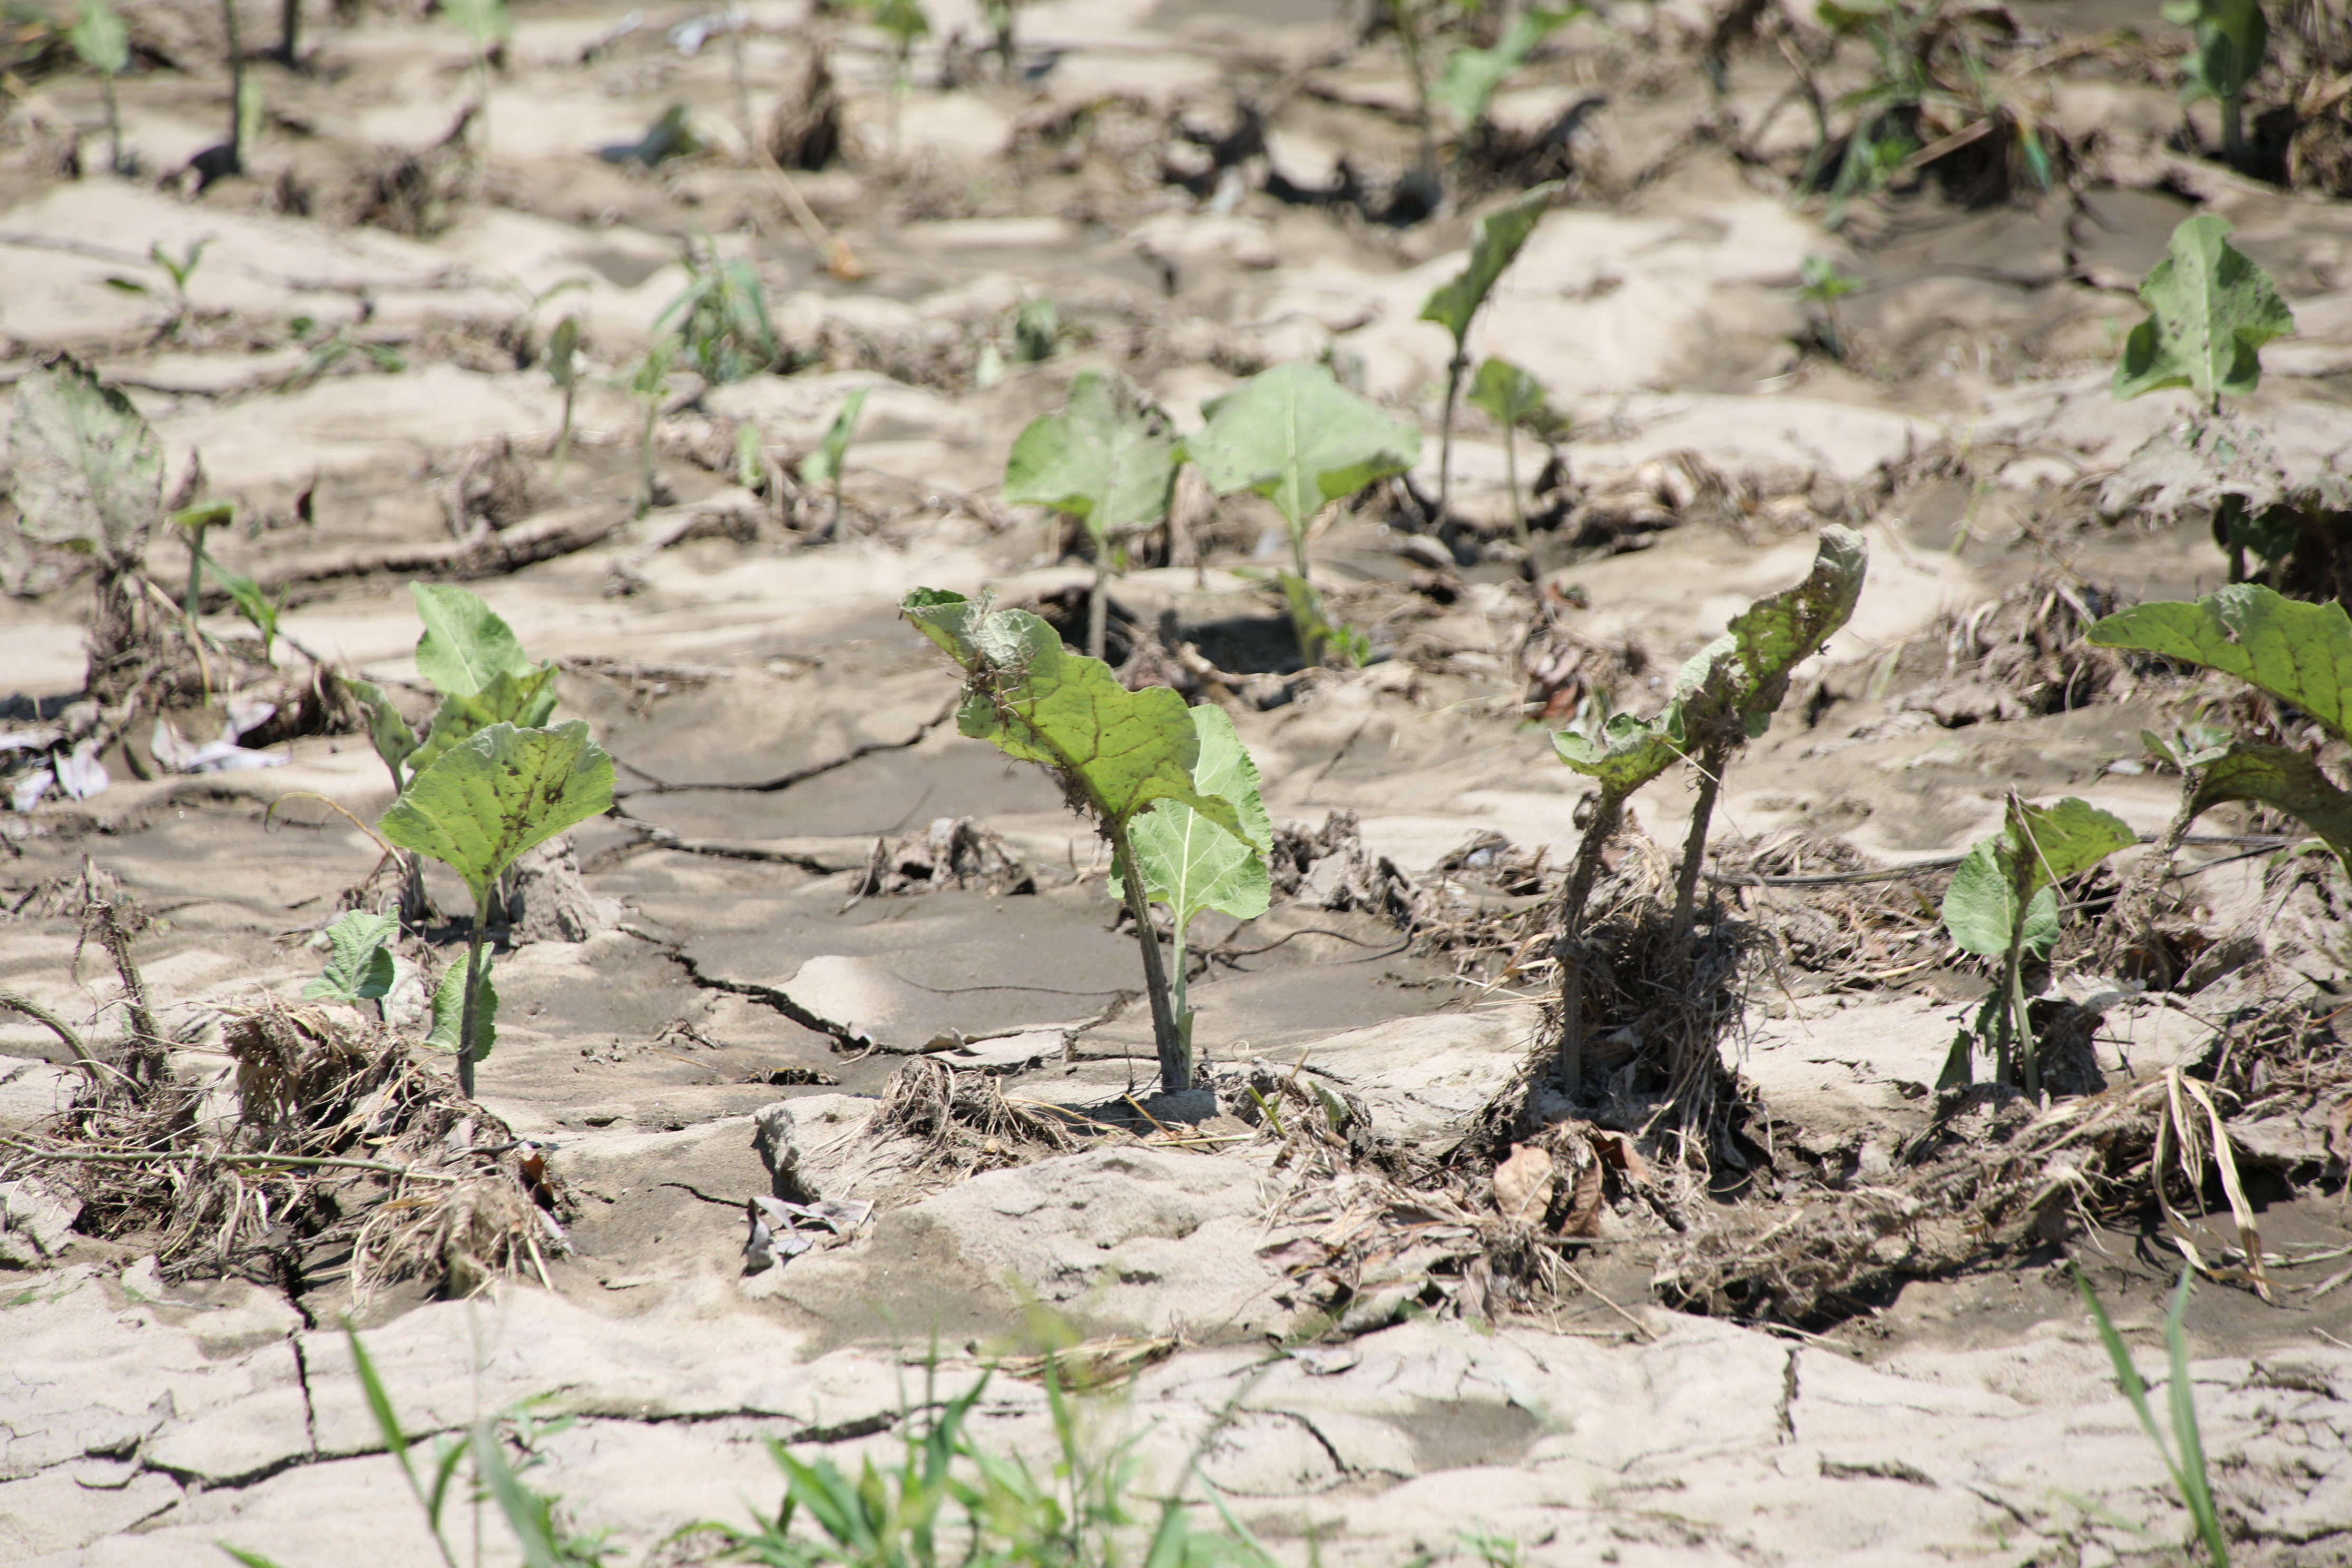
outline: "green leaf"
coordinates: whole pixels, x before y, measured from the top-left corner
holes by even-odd
[[[1549,182],[1528,189],[1513,202],[1483,219],[1466,267],[1459,276],[1434,290],[1424,303],[1419,319],[1438,323],[1450,332],[1459,353],[1474,319],[1499,278],[1516,258],[1561,188],[1560,182]]]
[[[223,585],[239,613],[262,637],[264,662],[275,662],[270,658],[283,602],[268,595],[255,580],[222,567],[207,552],[202,554],[203,566]]]
[[[2242,801],[2273,807],[2291,815],[2323,839],[2352,875],[2352,795],[2337,786],[2308,754],[2277,746],[2236,742],[2218,757],[2204,760],[2189,808],[2192,818],[2217,805]]]
[[[215,1542],[215,1547],[245,1568],[280,1568],[274,1561],[261,1554],[247,1551],[222,1542]]]
[[[816,449],[802,460],[800,477],[808,484],[818,485],[837,481],[842,473],[845,457],[856,434],[868,394],[867,388],[857,388],[847,395]]]
[[[1597,737],[1566,730],[1551,734],[1553,747],[1559,759],[1575,773],[1596,779],[1612,795],[1626,796],[1660,774],[1685,755],[1683,709],[1675,702],[1654,720],[1644,721],[1624,712],[1612,716]]]
[[[576,720],[551,730],[518,728],[509,723],[496,723],[421,769],[382,820],[379,829],[391,843],[440,859],[465,879],[479,910],[487,907],[489,885],[519,855],[552,836],[610,808],[614,769],[609,756],[590,740],[586,722]]]
[[[2193,603],[2161,602],[2138,605],[2101,619],[2085,635],[2094,646],[2132,649],[2231,674],[2311,717],[2338,741],[2352,741],[2352,617],[2335,601],[2314,604],[2291,600],[2260,584],[2233,584]]]
[[[376,914],[352,910],[325,929],[330,944],[330,958],[323,972],[301,989],[303,998],[351,1003],[379,999],[388,994],[396,980],[394,955],[389,944],[396,940],[401,926],[397,913]]]
[[[376,684],[351,678],[343,683],[361,704],[368,721],[368,731],[374,749],[393,773],[396,791],[405,785],[403,765],[418,748],[418,741],[412,729]]]
[[[1218,495],[1250,489],[1271,498],[1296,536],[1325,504],[1349,496],[1383,477],[1409,470],[1420,458],[1419,428],[1391,418],[1363,398],[1347,391],[1320,365],[1293,362],[1265,371],[1232,392],[1202,405],[1207,425],[1186,441],[1188,453]]]
[[[2167,20],[2193,28],[2196,48],[2182,61],[2184,79],[2180,100],[2185,104],[2210,99],[2225,102],[2242,100],[2247,86],[2260,71],[2267,47],[2269,26],[2259,0],[2169,0],[2159,8]]]
[[[2082,874],[2116,851],[2137,844],[2137,835],[2119,817],[2076,797],[2065,797],[2046,807],[2031,806],[2011,796],[2004,855],[2015,855],[2016,873],[2029,894]]]
[[[1148,897],[1168,907],[1181,933],[1202,910],[1214,910],[1240,920],[1255,919],[1269,908],[1271,885],[1264,856],[1272,847],[1271,822],[1261,797],[1259,773],[1224,710],[1206,702],[1188,710],[1199,741],[1199,756],[1192,772],[1197,788],[1229,804],[1239,819],[1241,837],[1211,823],[1183,803],[1165,799],[1135,818],[1129,831]],[[1122,880],[1114,874],[1110,889],[1114,898],[1125,898]]]
[[[1175,477],[1177,443],[1163,415],[1117,375],[1092,370],[1081,374],[1071,389],[1065,412],[1032,421],[1014,442],[1008,459],[1003,492],[1005,501],[1043,504],[1081,519],[1100,546],[1122,530],[1150,524],[1167,513]]]
[[[2020,902],[2000,855],[2005,839],[1997,836],[1975,843],[1954,874],[1941,910],[1945,927],[1962,950],[1979,956],[2004,957],[2008,952]],[[2026,904],[2023,951],[2040,959],[2054,949],[2061,931],[2054,888],[2043,888]]]
[[[441,0],[441,8],[454,25],[480,49],[511,36],[512,26],[507,0]]]
[[[1017,310],[1013,326],[1013,356],[1017,362],[1028,363],[1043,363],[1053,356],[1059,343],[1061,329],[1058,309],[1052,298],[1041,297],[1024,301]]]
[[[551,665],[530,669],[521,676],[501,670],[481,692],[470,696],[452,694],[444,698],[425,735],[406,761],[412,776],[430,767],[445,752],[494,725],[506,722],[525,730],[544,726],[559,700],[553,684],[555,670]]]
[[[1468,126],[1482,121],[1493,95],[1501,83],[1548,34],[1586,10],[1581,5],[1564,9],[1533,9],[1519,16],[1491,48],[1455,49],[1448,58],[1439,81],[1430,89],[1430,101],[1452,110]]]
[[[470,960],[470,953],[461,953],[438,983],[431,1001],[431,1021],[425,1043],[430,1047],[455,1053],[461,1044],[465,990]],[[493,978],[493,964],[486,947],[484,954],[484,970],[478,1000],[479,1012],[473,1057],[478,1062],[489,1055],[496,1039],[495,1022],[499,1004]]]
[[[107,76],[118,75],[127,68],[130,62],[128,30],[121,17],[105,0],[82,0],[79,17],[69,36],[75,50],[85,65]]]
[[[576,382],[581,332],[578,318],[567,316],[551,331],[544,360],[551,380],[559,388],[570,388]]]
[[[1688,661],[1678,675],[1675,694],[1686,703],[1686,721],[1706,713],[1736,713],[1751,737],[1764,734],[1797,666],[1817,652],[1850,617],[1867,574],[1867,547],[1860,534],[1833,523],[1822,530],[1813,568],[1802,584],[1758,602],[1730,622],[1727,633]]]
[[[1542,384],[1527,371],[1507,360],[1489,357],[1479,365],[1466,393],[1469,401],[1506,427],[1532,428],[1541,433],[1557,428],[1563,422],[1550,407]]]
[[[506,1458],[496,1427],[488,1421],[474,1426],[469,1441],[474,1469],[498,1505],[530,1568],[566,1568],[564,1555],[558,1551],[550,1530],[546,1508],[527,1490]]]
[[[162,509],[163,455],[160,444],[145,421],[120,391],[101,386],[91,371],[68,356],[28,371],[17,384],[8,437],[19,530],[28,539],[80,548],[101,555],[119,569],[134,566],[142,561],[148,535]]]
[[[2172,233],[2168,256],[2152,267],[2138,292],[2153,313],[2130,332],[2112,378],[2113,395],[2125,400],[2163,388],[2187,386],[2207,403],[2224,394],[2242,395],[2254,391],[2261,374],[2259,350],[2266,342],[2294,331],[2294,318],[2264,269],[2226,241],[2233,227],[2222,218],[2201,214],[2183,221]]]
[[[876,26],[892,39],[902,51],[915,41],[929,35],[930,28],[929,18],[919,0],[863,0],[862,8],[867,12]]]
[[[468,696],[480,692],[502,672],[522,677],[539,668],[527,656],[512,629],[480,597],[460,587],[417,583],[411,586],[424,630],[415,653],[419,673],[445,695]]]
[[[902,603],[902,614],[965,670],[968,681],[958,726],[967,737],[987,740],[1010,755],[1054,768],[1102,820],[1124,826],[1156,800],[1178,800],[1236,836],[1244,830],[1234,805],[1196,785],[1193,769],[1200,757],[1200,738],[1181,695],[1163,686],[1129,692],[1102,661],[1068,652],[1050,625],[1022,610],[999,611],[950,592],[918,588]]]

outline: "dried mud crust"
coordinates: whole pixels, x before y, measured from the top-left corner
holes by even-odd
[[[459,1429],[483,1403],[551,1392],[582,1418],[544,1453],[581,1527],[650,1553],[678,1525],[773,1495],[768,1436],[852,1463],[902,1419],[912,1359],[1035,1372],[1038,1335],[1084,1337],[1064,1365],[1132,1401],[1154,1485],[1203,1450],[1213,1482],[1297,1555],[1401,1563],[1444,1553],[1465,1518],[1562,1562],[2129,1561],[2181,1532],[2167,1482],[2083,1328],[2068,1261],[2145,1337],[2184,1247],[2210,1275],[2190,1314],[2192,1377],[2235,1542],[2249,1562],[2339,1562],[2352,1526],[2341,875],[2307,857],[2273,861],[2280,823],[2220,815],[2112,942],[2092,941],[2119,883],[2069,889],[2075,921],[2031,1008],[2058,1094],[1938,1087],[1989,979],[1937,918],[1948,868],[2011,789],[2086,795],[2146,836],[2176,802],[2137,739],[2202,720],[2284,744],[2313,740],[2299,716],[2079,640],[2110,609],[2210,585],[2223,563],[2200,515],[2158,526],[2103,511],[2100,479],[2184,410],[2107,396],[2129,292],[2193,197],[2278,277],[2303,325],[2274,346],[2252,416],[2291,468],[2342,467],[2352,221],[2298,193],[2342,184],[2342,93],[2297,94],[2320,40],[2280,38],[2253,165],[2200,157],[2203,110],[2183,128],[2172,64],[2186,35],[2124,46],[2078,6],[2035,6],[2029,28],[1974,11],[1954,39],[2015,70],[2057,180],[2037,195],[2011,149],[2024,120],[1990,104],[1986,130],[1848,206],[1840,228],[1803,188],[1843,158],[1810,125],[1867,82],[1868,52],[1804,17],[1730,6],[1608,8],[1552,36],[1452,161],[1444,208],[1413,180],[1410,84],[1391,41],[1308,8],[1028,6],[1016,79],[941,36],[899,93],[876,39],[751,9],[752,131],[841,250],[791,211],[775,174],[735,155],[729,40],[684,54],[625,5],[520,16],[479,116],[461,47],[442,22],[309,17],[304,68],[248,68],[268,107],[243,174],[201,158],[223,118],[217,10],[133,6],[137,67],[119,85],[138,174],[105,174],[96,85],[28,30],[0,144],[0,329],[11,359],[71,351],[156,425],[170,478],[236,500],[226,563],[285,595],[284,674],[255,662],[216,591],[217,651],[128,610],[142,655],[91,672],[83,561],[0,554],[0,728],[90,744],[110,790],[0,818],[0,1555],[159,1563],[224,1537],[277,1559],[399,1561],[413,1542],[333,1323],[351,1309],[419,1432]],[[1422,301],[1492,197],[1562,177],[1568,189],[1472,339],[1525,361],[1570,418],[1564,437],[1517,443],[1466,408],[1440,520],[1434,456],[1327,518],[1311,542],[1327,604],[1379,660],[1306,669],[1263,574],[1271,510],[1183,483],[1113,581],[1110,652],[1129,684],[1164,683],[1234,714],[1269,783],[1276,908],[1193,931],[1203,1089],[1163,1102],[1102,854],[1046,782],[955,736],[947,683],[893,612],[915,583],[995,588],[1075,631],[1095,575],[1066,521],[1005,505],[994,483],[1013,437],[1086,368],[1116,368],[1175,416],[1267,363],[1316,358],[1429,431],[1449,346]],[[382,902],[372,822],[390,794],[331,668],[364,673],[414,710],[407,581],[472,582],[622,762],[621,802],[535,868],[505,937],[499,1046],[457,1101],[415,1023],[295,1001],[320,955],[301,944],[340,907]],[[1801,574],[1820,523],[1867,531],[1874,554],[1857,618],[1734,769],[1719,805],[1695,967],[1664,942],[1658,890],[1692,805],[1687,779],[1651,791],[1612,849],[1583,1000],[1601,1081],[1574,1104],[1539,1094],[1559,961],[1546,918],[1584,823],[1579,790],[1527,722],[1646,711],[1727,614]],[[680,250],[709,235],[768,289],[775,372],[725,384],[679,374],[652,410],[653,510],[637,512],[640,408],[611,386],[687,280]],[[176,775],[157,761],[153,721],[197,741],[245,696],[271,773]],[[561,469],[548,335],[569,314],[588,368]],[[845,398],[867,397],[838,496],[797,476]],[[1677,1057],[1706,1066],[1714,1120],[1685,1140],[1660,1118]],[[148,247],[210,239],[183,311],[110,276],[161,284]],[[673,101],[715,128],[655,167],[625,157]],[[148,1000],[84,946],[100,905],[122,913]],[[1034,1385],[1001,1377],[982,1407],[1024,1445],[1046,1430]],[[1833,319],[1792,298],[1810,255],[1860,287]],[[1050,299],[1061,331],[1040,359],[1021,352],[1023,308]],[[463,938],[431,915],[403,951],[431,969]],[[769,1267],[747,1269],[747,1223],[769,1226]],[[175,598],[179,561],[159,544],[150,573]]]

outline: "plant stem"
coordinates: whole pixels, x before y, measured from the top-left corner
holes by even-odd
[[[244,60],[236,0],[220,0],[226,30],[231,90],[230,95],[231,123],[228,142],[228,172],[242,173],[242,157]]]
[[[192,626],[199,616],[201,612],[202,565],[205,558],[204,544],[205,529],[200,524],[190,530],[190,552],[189,578],[184,598],[184,612]]]
[[[654,469],[653,441],[659,407],[658,399],[647,399],[641,437],[640,500],[636,516],[642,517],[651,510],[654,503]]]
[[[1123,825],[1112,820],[1106,825],[1129,910],[1136,922],[1144,967],[1163,1093],[1177,1093],[1192,1088],[1191,1055],[1177,1019],[1143,879]]]
[[[300,9],[300,0],[281,0],[281,40],[278,53],[282,64],[289,70],[297,68]]]
[[[474,1048],[478,1035],[479,996],[483,977],[483,954],[488,913],[489,891],[486,887],[478,896],[467,956],[467,968],[462,1005],[457,1072],[460,1093],[470,1100],[475,1094]]]
[[[1438,526],[1442,529],[1450,514],[1450,487],[1451,456],[1455,409],[1460,381],[1467,362],[1463,340],[1457,341],[1455,353],[1449,363],[1446,390],[1442,417],[1439,490],[1436,515]]]
[[[1108,571],[1098,559],[1089,602],[1087,641],[1087,654],[1097,660],[1106,658],[1107,634],[1107,591]],[[1097,540],[1097,550],[1108,552],[1108,542]]]
[[[2026,904],[2020,902],[2003,969],[2006,1023],[2002,1047],[1996,1071],[2003,1082],[2012,1081],[2011,1066],[2021,1068],[2022,1086],[2030,1096],[2038,1097],[2041,1091],[2039,1064],[2022,987],[2021,972]]]
[[[1696,887],[1705,858],[1707,831],[1730,747],[1727,743],[1720,742],[1708,746],[1696,763],[1702,776],[1678,874],[1672,932],[1673,944],[1678,947],[1686,942],[1693,929]]]
[[[1414,91],[1420,168],[1433,177],[1436,170],[1433,124],[1423,46],[1412,0],[1389,0],[1391,17],[1399,36]]]
[[[121,126],[115,84],[114,72],[101,73],[110,145],[110,172],[119,176],[125,173]]]
[[[1516,425],[1507,419],[1504,427],[1507,480],[1514,513],[1517,542],[1524,553],[1530,548],[1530,534],[1527,510],[1521,500],[1516,460]]]
[[[563,386],[563,406],[558,442],[554,456],[554,475],[556,483],[560,486],[562,479],[572,437],[576,375],[567,380]]]
[[[1582,1025],[1582,915],[1601,864],[1605,847],[1621,824],[1625,795],[1604,787],[1599,796],[1572,869],[1561,891],[1555,956],[1560,966],[1561,1034],[1555,1075],[1559,1086],[1572,1100],[1581,1092],[1584,1046]]]

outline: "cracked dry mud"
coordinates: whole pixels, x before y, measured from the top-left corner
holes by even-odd
[[[581,1201],[547,1283],[505,1279],[472,1300],[375,1299],[360,1314],[413,1433],[535,1394],[578,1423],[545,1445],[535,1482],[637,1559],[673,1530],[773,1507],[779,1437],[846,1460],[894,1438],[929,1346],[947,1388],[1027,1347],[1040,1302],[1085,1334],[1174,1342],[1088,1418],[1139,1436],[1156,1487],[1214,1429],[1201,1461],[1240,1515],[1288,1558],[1401,1564],[1515,1540],[1528,1562],[1708,1564],[2179,1562],[2184,1518],[2059,1261],[2083,1259],[2148,1365],[2171,1254],[2151,1231],[2077,1228],[2059,1246],[1955,1278],[1911,1279],[1815,1333],[1743,1326],[1669,1310],[1652,1291],[1656,1227],[1628,1211],[1580,1258],[1580,1285],[1544,1316],[1410,1319],[1282,1352],[1311,1313],[1276,1260],[1346,1216],[1288,1212],[1268,1146],[1126,1143],[920,1180],[864,1134],[877,1095],[911,1052],[1001,1074],[1009,1094],[1098,1107],[1153,1072],[1131,941],[1112,929],[1102,853],[1056,789],[941,723],[952,683],[894,607],[918,584],[1040,602],[1090,581],[1055,524],[993,497],[1011,437],[1083,368],[1116,365],[1189,426],[1240,373],[1327,352],[1433,431],[1447,343],[1420,300],[1459,266],[1469,219],[1399,228],[1279,198],[1342,174],[1393,183],[1412,153],[1394,48],[1351,48],[1324,6],[1035,2],[1021,8],[1040,64],[947,88],[939,43],[978,7],[931,5],[937,35],[894,109],[887,62],[853,29],[836,61],[853,155],[797,179],[867,275],[825,272],[767,177],[723,147],[648,172],[593,155],[634,138],[672,100],[724,129],[733,112],[726,52],[665,41],[692,7],[637,14],[622,0],[519,6],[485,168],[455,178],[438,226],[407,237],[352,221],[402,156],[434,178],[436,148],[468,99],[463,47],[447,26],[371,11],[313,35],[310,69],[258,64],[271,116],[249,171],[193,195],[170,176],[215,138],[221,49],[207,6],[128,5],[135,38],[179,69],[143,68],[121,85],[142,181],[98,173],[95,84],[70,75],[13,98],[0,156],[0,331],[9,375],[70,348],[131,393],[178,471],[199,450],[213,491],[261,526],[216,546],[229,565],[291,592],[287,630],[320,657],[377,679],[414,679],[411,575],[463,575],[536,655],[622,764],[622,810],[572,837],[601,930],[501,960],[484,1099]],[[1768,183],[1790,147],[1769,62],[1738,55],[1696,133],[1694,51],[1722,7],[1613,5],[1570,28],[1496,100],[1521,131],[1572,121],[1580,185],[1547,218],[1472,340],[1546,382],[1577,433],[1563,450],[1585,497],[1620,522],[1576,547],[1538,543],[1562,616],[1591,645],[1640,650],[1622,700],[1640,706],[1751,596],[1801,576],[1821,521],[1866,530],[1872,577],[1811,693],[1739,762],[1717,818],[1736,837],[1801,826],[1890,863],[1962,850],[1998,821],[2003,791],[2078,794],[2159,832],[2175,810],[2170,779],[2110,767],[2165,713],[2152,689],[2041,716],[1937,712],[1946,610],[2055,571],[2142,599],[2210,586],[2222,566],[2199,526],[2097,520],[2083,483],[2183,405],[2105,393],[2132,289],[2193,196],[2277,276],[2302,324],[2248,405],[2290,459],[2326,467],[2352,446],[2352,209],[2285,195],[2176,151],[2168,85],[2062,82],[2048,122],[2099,151],[2071,190],[1977,210],[1926,193],[1876,204],[1843,237]],[[436,1561],[379,1445],[335,1321],[349,1288],[165,1280],[140,1239],[13,1218],[0,1267],[0,1562],[157,1566],[214,1560],[214,1542],[288,1567]],[[1357,673],[1264,674],[1231,703],[1278,823],[1352,812],[1368,849],[1412,875],[1496,832],[1563,865],[1576,840],[1577,784],[1521,719],[1533,595],[1513,564],[1342,516],[1315,541],[1335,602],[1400,656]],[[0,821],[0,981],[106,1037],[121,997],[53,897],[88,860],[156,918],[136,947],[177,1068],[216,1076],[215,1011],[260,992],[292,995],[319,959],[304,942],[376,859],[350,823],[304,790],[372,820],[388,803],[362,737],[296,739],[280,770],[142,781]],[[1286,900],[1197,984],[1198,1037],[1213,1061],[1306,1059],[1415,1143],[1457,1133],[1507,1084],[1538,1027],[1538,1004],[1363,910]],[[2352,1561],[2352,1289],[2281,1308],[2208,1284],[2189,1320],[2214,1484],[2247,1562]],[[1790,1201],[1837,1202],[1915,1132],[1957,1024],[1984,983],[1935,952],[1859,989],[1759,969],[1727,1047],[1787,1160],[1830,1177]],[[661,505],[632,520],[635,412],[603,377],[623,371],[683,281],[678,242],[698,228],[762,278],[800,369],[726,386],[677,377],[657,428]],[[1197,512],[1197,562],[1135,570],[1121,609],[1243,670],[1286,632],[1252,575],[1271,510],[1246,498]],[[742,1203],[767,1189],[752,1114],[791,1103],[807,1173],[826,1194],[877,1200],[872,1226],[761,1275],[742,1271]],[[845,538],[820,545],[733,484],[734,431],[796,462],[853,388],[870,392],[846,479]],[[876,840],[970,817],[1039,872],[1031,893],[964,887],[854,898]],[[85,588],[0,601],[0,692],[54,704],[80,689]],[[560,399],[541,371],[518,365],[519,300],[573,280],[594,377],[561,483],[550,462]],[[2158,996],[2114,1001],[2092,1047],[2110,1084],[2205,1054],[2211,1016]],[[1792,348],[1795,281],[1812,253],[1836,255],[1864,283],[1845,329],[1871,349],[1866,374]],[[75,1081],[44,1029],[0,1013],[0,1131],[52,1111]],[[2266,1245],[2322,1250],[2347,1241],[2341,1181],[2262,1188]],[[795,75],[808,21],[795,0],[753,0],[746,58],[762,115]],[[1465,416],[1456,503],[1489,534],[1507,531],[1499,434]],[[161,331],[162,307],[104,280],[207,238],[190,318]],[[1001,1373],[980,1407],[987,1442],[1039,1457],[1051,1448],[1044,1394]],[[1045,295],[1075,330],[1061,353],[978,378],[1023,300]],[[1274,103],[1261,142],[1204,203],[1162,176]],[[499,442],[522,457],[524,498],[498,529],[474,526],[467,480]],[[2263,939],[2259,867],[2198,879],[2215,930]],[[290,321],[397,349],[312,376]],[[1685,782],[1643,797],[1639,823],[1678,842]],[[2017,8],[2059,35],[2114,20],[2107,6]]]

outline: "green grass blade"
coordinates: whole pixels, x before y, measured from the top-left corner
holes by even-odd
[[[346,1319],[344,1328],[366,1403],[386,1448],[399,1463],[412,1490],[423,1500],[405,1440],[391,1402],[355,1328]]]
[[[224,1542],[215,1542],[215,1547],[246,1568],[280,1568],[274,1561],[259,1554],[248,1552]]]
[[[474,1428],[469,1443],[476,1474],[487,1487],[506,1520],[530,1568],[566,1568],[563,1559],[551,1538],[543,1512],[525,1489],[506,1458],[495,1430],[486,1423]]]
[[[2180,1458],[2176,1476],[2200,1536],[2216,1568],[2227,1568],[2229,1561],[2226,1542],[2210,1492],[2207,1466],[2195,1409],[2193,1387],[2189,1370],[2184,1320],[2193,1279],[2193,1268],[2184,1266],[2166,1318],[2165,1333],[2169,1361],[2168,1404]]]
[[[2150,1438],[2155,1443],[2174,1481],[2186,1491],[2181,1472],[2158,1426],[2147,1400],[2146,1386],[2131,1360],[2130,1352],[2087,1279],[2077,1267],[2074,1274],[2078,1289],[2109,1355],[2119,1385]]]

